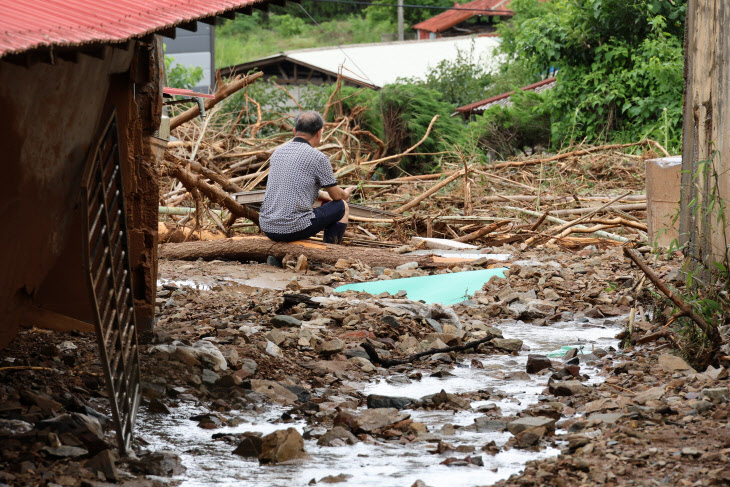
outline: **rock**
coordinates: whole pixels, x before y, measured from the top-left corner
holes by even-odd
[[[281,268],[283,267],[281,263],[276,257],[272,256],[267,256],[267,258],[266,262],[268,265],[276,267]]]
[[[614,424],[624,417],[624,414],[620,413],[598,413],[596,414],[592,414],[589,418],[590,421],[597,423]]]
[[[687,364],[683,359],[677,356],[669,354],[663,354],[659,356],[658,361],[659,365],[664,371],[672,373],[675,372],[686,371],[694,373],[695,371],[692,367]]]
[[[527,429],[519,433],[515,436],[518,446],[523,449],[532,447],[539,443],[540,439],[547,433],[547,429],[544,427],[536,427]]]
[[[343,351],[344,347],[344,342],[339,339],[334,339],[323,342],[320,349],[320,353],[326,356],[334,355]]]
[[[346,350],[344,352],[345,357],[350,358],[354,358],[356,357],[368,360],[369,362],[370,357],[364,349],[360,347],[354,347],[354,348]]]
[[[400,326],[400,322],[399,321],[395,316],[389,315],[384,315],[382,318],[383,323],[396,328]]]
[[[358,368],[364,372],[368,373],[373,372],[378,369],[367,359],[360,357],[353,357],[349,359],[348,358],[348,362],[355,364]]]
[[[583,394],[590,392],[591,388],[582,384],[579,381],[569,380],[568,381],[556,382],[550,382],[548,386],[550,394],[557,396],[569,396]]]
[[[542,318],[547,318],[555,313],[556,305],[547,301],[534,299],[527,302],[526,310],[520,318],[531,320]]]
[[[255,375],[258,367],[256,362],[252,359],[248,358],[241,358],[241,370],[245,370],[251,376]]]
[[[437,321],[431,318],[425,318],[426,323],[437,333],[443,333],[443,329],[440,323]]]
[[[569,449],[573,452],[579,448],[585,446],[591,442],[591,438],[587,436],[582,434],[574,435],[569,436],[568,441],[568,445]]]
[[[190,367],[196,367],[201,365],[193,348],[184,346],[177,346],[174,350],[170,355],[171,360],[180,362]]]
[[[576,348],[572,348],[566,352],[563,356],[562,358],[564,361],[568,361],[576,357],[578,353],[578,349]]]
[[[394,397],[372,394],[367,396],[367,407],[371,409],[384,408],[404,409],[415,404],[416,400],[406,397]]]
[[[156,399],[152,399],[149,403],[147,407],[148,412],[152,414],[157,414],[168,415],[172,413],[167,406],[163,403]]]
[[[277,346],[280,346],[287,339],[287,335],[279,329],[274,328],[265,335],[268,340],[273,343]]]
[[[21,435],[30,431],[35,427],[26,421],[18,420],[12,420],[0,419],[0,436],[12,436]]]
[[[494,338],[491,343],[495,347],[499,349],[514,352],[522,350],[523,341],[519,339],[512,339]]]
[[[301,458],[305,456],[303,439],[295,428],[289,428],[285,430],[278,430],[263,437],[261,445],[261,453],[259,456],[259,462],[263,464],[270,463],[274,464],[296,459]]]
[[[115,465],[115,459],[111,451],[107,449],[99,453],[84,464],[85,468],[94,472],[100,472],[105,477],[107,481],[114,482],[119,480],[118,474]]]
[[[246,435],[233,452],[233,454],[248,458],[258,458],[262,450],[262,437],[261,433],[255,432],[248,432],[243,434]]]
[[[295,385],[281,385],[285,388],[296,395],[299,402],[304,403],[308,402],[311,398],[311,394],[308,390],[301,386]]]
[[[53,447],[46,446],[40,449],[43,451],[54,457],[61,458],[70,458],[82,456],[89,454],[86,449],[78,447],[62,445],[63,446]]]
[[[339,483],[347,481],[353,475],[347,474],[342,473],[335,476],[331,475],[323,477],[318,483],[325,483],[330,484]]]
[[[650,401],[655,401],[659,399],[664,395],[666,388],[665,386],[658,386],[649,389],[638,394],[632,400],[637,404],[642,405]]]
[[[507,430],[514,435],[515,435],[532,428],[544,428],[549,431],[553,431],[555,428],[556,420],[546,417],[524,417],[508,423]]]
[[[214,370],[227,370],[228,368],[227,362],[221,351],[211,342],[207,340],[201,340],[194,343],[193,346],[198,359],[204,362],[211,364],[214,368]]]
[[[252,379],[250,382],[252,391],[263,394],[271,400],[278,403],[286,405],[293,405],[298,399],[297,395],[287,389],[278,383],[273,381]]]
[[[552,366],[550,359],[548,357],[541,355],[534,355],[530,354],[527,359],[526,372],[530,374],[534,374],[539,372],[542,370],[551,368]]]
[[[285,315],[275,315],[271,320],[271,324],[276,328],[301,327],[301,321],[291,316]]]
[[[174,452],[161,450],[157,452],[145,454],[134,460],[128,460],[127,464],[132,473],[147,475],[153,475],[161,477],[170,477],[182,474],[186,469],[183,465],[179,457]]]
[[[344,444],[354,445],[359,441],[349,430],[342,426],[335,426],[335,427],[320,437],[316,443],[320,446],[325,446],[329,447],[334,446],[344,446]]]
[[[215,384],[221,377],[220,375],[208,369],[203,369],[201,378],[204,383],[211,384]]]
[[[218,387],[223,387],[227,388],[239,386],[243,380],[249,377],[248,373],[244,371],[236,371],[235,373],[223,376],[214,383]]]
[[[274,343],[268,340],[267,341],[265,348],[265,352],[269,355],[277,358],[281,356],[281,349]]]
[[[487,416],[479,417],[474,419],[475,426],[478,433],[503,431],[507,429],[507,421],[495,419]]]
[[[373,431],[384,427],[389,426],[404,420],[410,418],[410,414],[400,413],[396,408],[379,408],[375,409],[367,409],[356,416],[353,422],[353,430],[356,432],[362,432],[369,433]]]
[[[417,261],[413,261],[398,266],[397,265],[396,270],[407,270],[418,269],[419,265]]]
[[[700,393],[700,398],[708,399],[710,401],[717,404],[718,403],[727,402],[730,397],[730,388],[709,388],[707,389],[703,389]]]
[[[38,429],[42,430],[46,428],[60,436],[65,433],[69,433],[81,441],[90,454],[94,455],[110,447],[104,440],[104,434],[101,426],[98,420],[89,416],[78,413],[71,414],[64,414],[48,420],[41,421],[38,425]]]
[[[229,368],[239,368],[241,361],[240,356],[235,348],[230,348],[222,352],[222,353],[228,364]]]

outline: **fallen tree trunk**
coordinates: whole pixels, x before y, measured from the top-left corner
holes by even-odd
[[[356,259],[367,265],[393,268],[406,263],[416,261],[420,267],[429,268],[444,267],[446,264],[436,262],[431,256],[402,255],[383,250],[370,248],[360,248],[306,241],[300,241],[288,243],[273,241],[265,237],[235,237],[227,239],[201,242],[169,243],[160,246],[158,254],[160,258],[170,260],[196,260],[200,258],[207,260],[224,259],[246,261],[266,261],[269,255],[280,259],[287,255],[304,255],[308,260],[333,265],[340,259]]]
[[[467,243],[482,237],[494,231],[511,222],[511,220],[503,220],[489,225],[481,229],[458,238],[453,241],[464,243]]]

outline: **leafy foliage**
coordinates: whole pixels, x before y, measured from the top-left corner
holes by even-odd
[[[516,13],[512,23],[500,26],[503,50],[536,76],[558,68],[558,83],[545,100],[553,116],[553,140],[558,143],[585,139],[595,142],[609,138],[616,140],[636,140],[646,136],[668,142],[670,150],[677,151],[680,145],[683,84],[683,62],[682,41],[686,1],[640,0],[557,0],[541,3],[536,0],[513,0],[510,6]]]
[[[181,64],[174,64],[174,58],[170,56],[164,56],[165,69],[166,85],[170,87],[190,89],[198,85],[198,83],[202,80],[204,75],[202,67],[187,67]]]
[[[478,147],[487,152],[493,152],[503,159],[526,147],[533,148],[540,145],[545,146],[549,144],[551,135],[550,114],[545,107],[545,94],[518,91],[511,96],[512,106],[506,107],[496,106],[492,107],[470,124],[471,131],[478,135]]]
[[[456,106],[462,106],[485,97],[486,90],[493,81],[493,77],[487,69],[485,60],[481,59],[476,55],[473,41],[469,51],[458,48],[456,58],[442,60],[432,69],[428,73],[424,79],[413,78],[401,80],[404,82],[421,86],[441,93],[444,101]]]

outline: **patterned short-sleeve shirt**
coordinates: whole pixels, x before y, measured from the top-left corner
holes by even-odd
[[[337,185],[330,161],[326,155],[313,147],[303,138],[295,137],[293,140],[276,149],[270,158],[270,167],[264,200],[260,212],[260,227],[265,232],[284,234],[294,233],[309,227],[314,214],[313,205],[318,195],[319,189]]]

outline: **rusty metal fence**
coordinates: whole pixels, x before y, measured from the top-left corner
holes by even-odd
[[[95,324],[100,355],[106,378],[107,387],[120,450],[123,454],[130,448],[133,440],[133,430],[140,399],[140,371],[129,258],[128,239],[116,117],[113,112],[108,119],[87,162],[82,183],[83,198],[84,252],[85,269],[88,276],[92,302],[95,306],[96,316]]]

